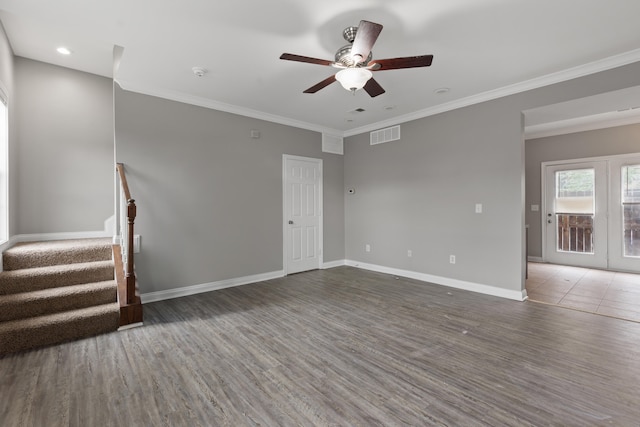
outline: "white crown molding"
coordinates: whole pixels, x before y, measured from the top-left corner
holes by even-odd
[[[530,126],[525,126],[525,139],[531,139],[547,137],[571,133],[595,130],[600,129],[635,124],[640,123],[640,109],[618,112],[618,111],[576,118]]]
[[[512,290],[476,283],[411,271],[382,266],[350,260],[346,260],[345,264],[349,266],[377,272],[414,279],[425,282],[432,283],[458,289],[499,297],[519,301],[523,301],[527,299],[527,295],[526,290],[518,291]]]
[[[380,122],[352,129],[344,132],[344,137],[352,136],[430,116],[503,97],[550,85],[619,67],[640,61],[640,48],[628,52],[550,74],[482,93],[435,106]]]
[[[600,60],[500,88],[488,91],[385,120],[349,130],[343,131],[268,113],[178,92],[136,84],[125,80],[113,79],[125,90],[207,108],[280,124],[336,136],[348,137],[420,119],[445,112],[519,93],[626,65],[640,61],[640,48]]]
[[[118,79],[113,80],[123,88],[128,91],[157,97],[188,104],[225,112],[293,127],[332,135],[343,136],[343,131],[321,126],[316,124],[300,121],[260,111],[220,102],[183,93],[139,85]]]

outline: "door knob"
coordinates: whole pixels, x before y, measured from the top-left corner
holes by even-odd
[[[551,217],[552,215],[552,213],[548,213],[548,217]]]
[[[290,221],[289,219],[288,224],[293,225],[294,223],[291,219]]]

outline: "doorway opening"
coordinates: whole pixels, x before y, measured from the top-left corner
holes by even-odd
[[[640,153],[591,159],[542,163],[542,199],[543,261],[557,264],[640,273]]]
[[[632,321],[640,322],[640,240],[640,154],[630,154],[578,160],[542,163],[542,203],[543,256],[540,262],[528,262],[527,294],[531,300]]]

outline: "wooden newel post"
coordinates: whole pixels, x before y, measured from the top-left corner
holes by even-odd
[[[129,199],[127,206],[128,231],[127,254],[127,264],[125,273],[127,288],[127,303],[132,305],[135,301],[135,296],[136,292],[135,287],[134,260],[134,223],[136,215],[136,207],[134,199]]]

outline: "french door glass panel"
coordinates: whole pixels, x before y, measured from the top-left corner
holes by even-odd
[[[640,165],[621,166],[621,196],[622,212],[623,256],[628,257],[640,258]]]
[[[611,183],[610,190],[611,196],[609,218],[610,222],[609,227],[609,268],[635,272],[640,272],[640,156],[636,155],[615,157],[610,162]]]
[[[553,263],[600,268],[606,268],[607,262],[606,182],[606,162],[585,162],[545,165],[545,243],[546,247],[545,256],[546,260]]]
[[[556,195],[555,199],[556,231],[556,250],[565,252],[588,253],[592,254],[594,250],[593,241],[593,224],[595,209],[595,173],[594,168],[555,171],[555,189]]]

